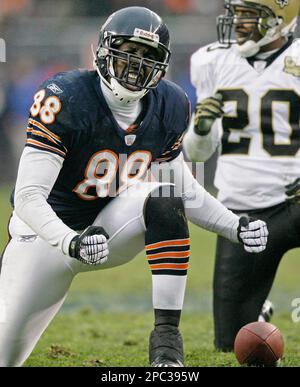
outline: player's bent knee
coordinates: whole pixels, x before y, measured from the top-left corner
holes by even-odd
[[[188,227],[187,220],[185,214],[184,204],[182,198],[175,195],[175,190],[173,186],[167,186],[167,191],[165,187],[160,187],[153,191],[146,201],[144,212],[145,223],[147,228],[152,225],[156,224],[156,227],[162,227],[160,228],[168,227],[170,233],[176,234],[180,228],[181,233],[183,232],[188,235]]]

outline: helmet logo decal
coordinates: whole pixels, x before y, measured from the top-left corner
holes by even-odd
[[[135,28],[134,32],[134,36],[140,38],[142,38],[154,41],[155,42],[159,42],[159,35],[151,32],[149,31],[144,30],[137,28]]]
[[[281,8],[285,8],[284,7],[289,5],[289,0],[276,0],[276,4],[278,4]]]

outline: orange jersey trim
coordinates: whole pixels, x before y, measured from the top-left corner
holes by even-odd
[[[35,130],[32,128],[27,128],[27,132],[31,133],[37,136],[43,137],[47,139],[56,145],[59,145],[57,141],[56,141],[50,136],[46,134],[45,134],[42,132]]]
[[[66,154],[58,149],[42,143],[36,140],[29,139],[25,142],[28,144],[30,144],[38,146],[47,150],[50,150],[56,153],[58,153],[63,156],[67,155]]]
[[[39,128],[44,131],[51,136],[56,140],[61,143],[62,142],[60,137],[56,135],[53,133],[43,125],[39,122],[30,118],[29,121],[29,123],[33,125],[38,127]]]

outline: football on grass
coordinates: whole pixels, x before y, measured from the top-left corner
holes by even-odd
[[[237,334],[234,345],[234,352],[240,364],[249,366],[274,367],[278,365],[284,353],[284,343],[282,335],[278,328],[272,324],[265,322],[253,322],[242,327]]]

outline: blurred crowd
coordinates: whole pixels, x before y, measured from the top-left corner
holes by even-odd
[[[171,14],[207,14],[214,13],[220,6],[220,1],[216,0],[209,2],[206,0],[0,0],[1,18],[5,17],[9,15],[21,15],[30,17],[43,16],[56,16],[60,15],[60,17],[79,16],[87,17],[92,16],[107,16],[112,12],[122,7],[133,6],[144,6],[149,8],[163,16]]]

